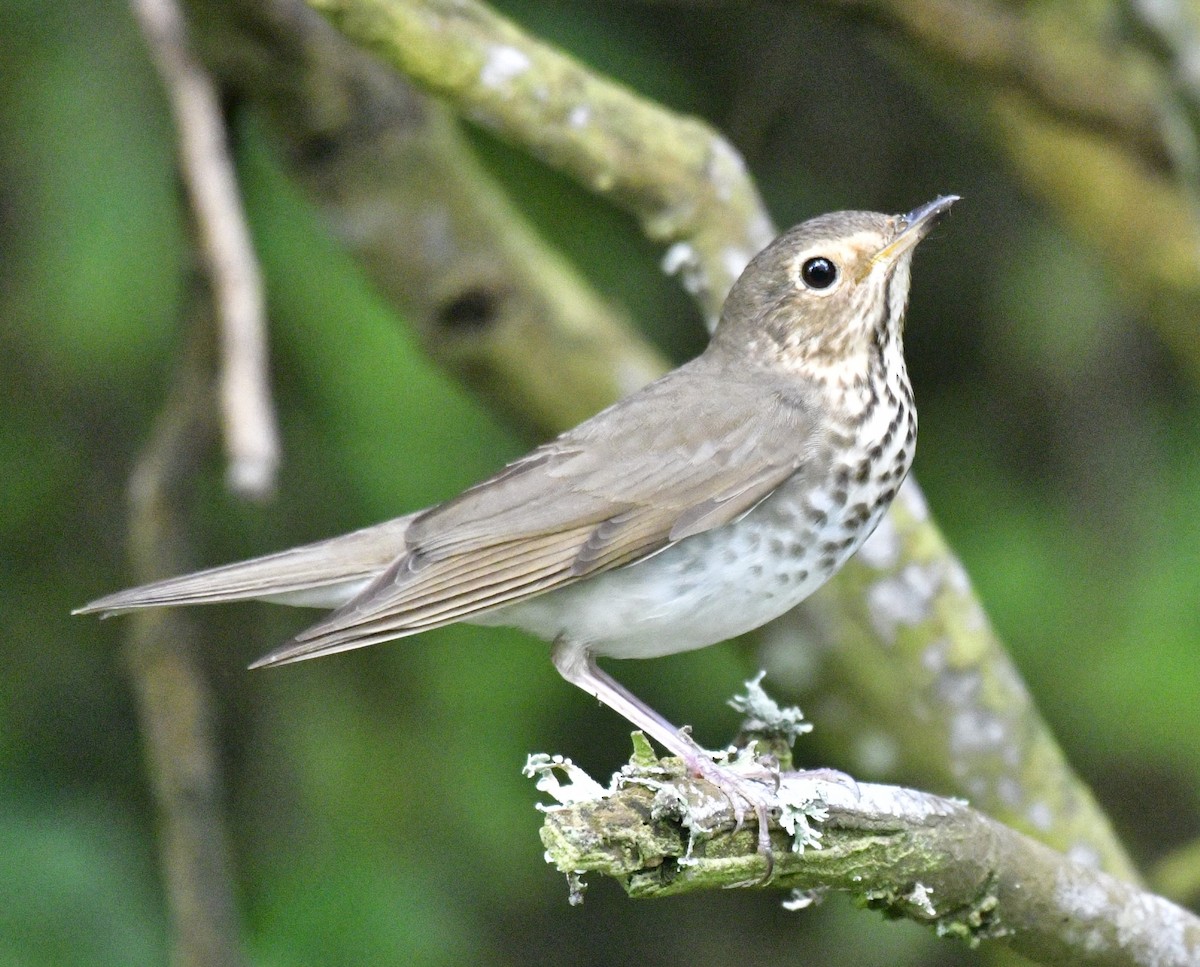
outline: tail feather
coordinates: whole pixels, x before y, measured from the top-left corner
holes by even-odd
[[[405,534],[415,513],[333,538],[260,557],[163,580],[103,596],[75,610],[74,614],[101,613],[106,616],[140,608],[213,603],[255,599],[302,606],[337,607],[349,600],[405,552]]]

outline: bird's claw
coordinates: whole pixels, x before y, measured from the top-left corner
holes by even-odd
[[[767,866],[760,882],[765,883],[771,879],[774,869],[774,856],[770,836],[771,810],[777,806],[774,796],[763,787],[768,781],[777,793],[780,781],[779,770],[761,766],[755,770],[760,775],[750,776],[733,771],[731,767],[714,761],[710,753],[697,747],[695,754],[684,757],[690,774],[707,782],[718,789],[729,802],[735,821],[735,830],[743,829],[749,808],[753,811],[758,824],[757,850]]]

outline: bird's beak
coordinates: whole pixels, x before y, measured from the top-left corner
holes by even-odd
[[[899,234],[870,260],[871,268],[881,263],[891,263],[920,242],[956,201],[960,200],[960,196],[946,195],[920,206],[905,215],[896,217],[900,225]]]

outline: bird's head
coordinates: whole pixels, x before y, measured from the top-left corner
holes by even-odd
[[[732,351],[770,365],[819,365],[867,356],[892,344],[898,350],[909,285],[909,269],[914,249],[957,199],[946,195],[901,216],[849,210],[815,217],[785,232],[751,261],[729,294],[713,342],[717,350]]]

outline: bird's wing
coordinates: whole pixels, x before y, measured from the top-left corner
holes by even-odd
[[[242,562],[216,567],[117,592],[91,602],[74,612],[112,614],[145,607],[213,603],[252,599],[274,600],[283,603],[331,607],[346,601],[406,552],[405,534],[415,514],[335,537]]]
[[[676,541],[738,519],[788,478],[825,459],[814,400],[797,388],[761,379],[706,381],[698,359],[524,457],[462,495],[417,516],[406,535],[408,551],[357,598],[257,664],[278,664],[354,648],[454,622],[527,598],[650,555]]]

